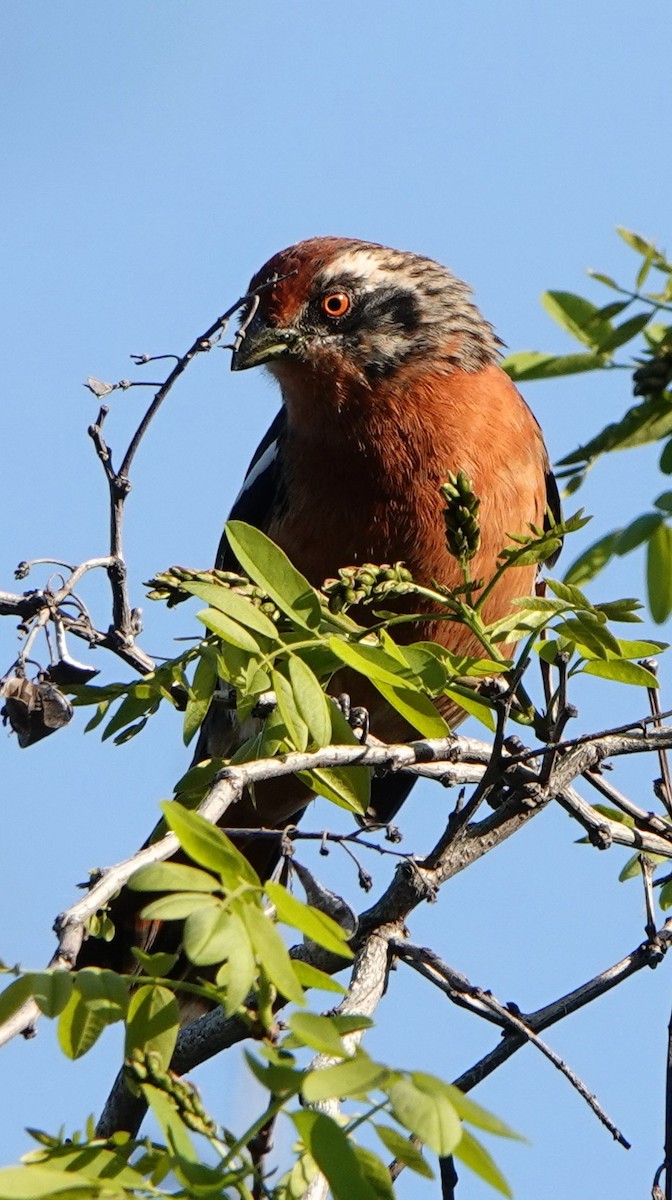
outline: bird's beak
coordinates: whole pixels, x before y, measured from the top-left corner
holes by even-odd
[[[286,354],[291,350],[297,339],[297,332],[291,328],[279,329],[270,326],[257,314],[246,328],[242,337],[238,334],[231,362],[231,369],[235,371],[242,370],[267,363]]]

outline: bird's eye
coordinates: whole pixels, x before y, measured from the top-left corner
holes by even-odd
[[[351,300],[347,293],[340,291],[335,291],[324,296],[321,301],[321,307],[323,312],[328,316],[332,318],[341,318],[348,312],[351,306]]]

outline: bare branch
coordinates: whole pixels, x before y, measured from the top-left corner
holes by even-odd
[[[574,788],[568,787],[557,795],[557,802],[585,828],[591,843],[601,849],[607,849],[614,843],[654,854],[672,857],[672,828],[664,838],[654,833],[644,832],[610,819],[596,810],[578,795]]]
[[[352,1014],[372,1016],[386,989],[390,960],[390,940],[401,935],[402,929],[398,924],[387,927],[381,927],[364,942],[355,962],[347,995],[335,1010],[337,1015]],[[302,1200],[325,1200],[329,1194],[329,1183],[321,1173],[313,1180]],[[364,1030],[358,1030],[344,1036],[343,1040],[349,1055],[353,1055],[363,1036]],[[313,1106],[337,1119],[339,1112],[339,1100],[331,1099]],[[325,1054],[318,1054],[310,1065],[310,1069],[317,1070],[326,1068],[339,1061]]]
[[[672,918],[668,918],[653,939],[645,941],[624,958],[567,994],[532,1013],[520,1013],[527,1029],[540,1032],[582,1008],[623,982],[644,967],[655,967],[672,944]],[[495,1070],[525,1044],[525,1039],[519,1033],[507,1035],[495,1048],[455,1080],[455,1085],[465,1092],[469,1091]]]
[[[429,949],[402,942],[393,942],[391,947],[398,958],[406,962],[446,994],[452,1001],[489,1020],[493,1021],[506,1030],[518,1033],[536,1047],[569,1081],[616,1140],[627,1149],[631,1145],[606,1114],[580,1078],[537,1034],[518,1013],[516,1005],[504,1006],[490,992],[474,985],[454,971]]]

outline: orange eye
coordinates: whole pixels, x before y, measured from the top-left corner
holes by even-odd
[[[322,298],[321,305],[323,312],[328,316],[334,318],[339,318],[344,316],[349,310],[351,306],[351,301],[349,296],[343,291],[337,291],[326,295]]]

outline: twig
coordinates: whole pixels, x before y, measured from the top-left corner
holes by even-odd
[[[603,796],[621,809],[624,813],[632,818],[637,826],[665,836],[672,836],[672,823],[655,813],[642,809],[617,789],[596,770],[591,770],[584,773],[583,778]]]
[[[672,918],[668,918],[654,938],[644,942],[624,958],[567,994],[532,1013],[521,1013],[526,1027],[536,1032],[540,1032],[589,1004],[645,967],[655,967],[672,944]],[[507,1034],[496,1047],[454,1081],[455,1085],[467,1093],[500,1066],[525,1044],[525,1039],[517,1033]]]
[[[455,972],[431,950],[404,942],[395,942],[390,945],[395,955],[432,982],[454,1002],[492,1020],[505,1030],[516,1033],[530,1042],[565,1076],[616,1140],[627,1149],[630,1145],[605,1112],[580,1078],[555,1051],[550,1048],[518,1013],[517,1007],[505,1007],[490,992],[477,987]]]
[[[666,1071],[665,1133],[664,1151],[665,1155],[664,1161],[665,1183],[665,1200],[672,1200],[672,1014],[668,1026],[668,1037]]]
[[[162,403],[194,357],[210,349],[219,341],[230,318],[239,309],[248,303],[249,309],[236,340],[242,338],[258,304],[260,293],[278,280],[271,280],[241,297],[202,334],[183,355],[132,356],[137,365],[165,358],[174,360],[173,368],[163,383],[123,380],[114,385],[100,384],[91,379],[87,385],[99,398],[119,388],[148,387],[158,389],[131,439],[118,472],[114,469],[111,450],[102,431],[110,408],[103,403],[88,431],[104,471],[108,486],[110,504],[109,531],[109,554],[76,567],[55,560],[37,559],[20,564],[17,577],[25,577],[32,565],[48,562],[67,567],[71,575],[60,589],[48,588],[19,597],[5,592],[0,593],[0,615],[16,615],[31,624],[19,664],[26,658],[37,633],[58,615],[64,628],[94,645],[104,646],[144,675],[154,670],[154,660],[137,645],[136,639],[142,628],[140,610],[132,607],[128,593],[126,564],[123,549],[123,521],[125,500],[131,489],[130,469],[141,442]],[[112,602],[112,621],[106,633],[97,630],[82,609],[80,621],[76,624],[57,611],[74,589],[84,573],[96,566],[105,568],[110,582]]]
[[[662,778],[659,791],[660,797],[669,815],[672,816],[672,779],[666,750],[662,749],[658,751]],[[660,728],[662,723],[659,697],[657,688],[648,688],[647,692],[655,727]],[[657,677],[658,671],[658,663],[652,659],[646,659],[639,663]]]
[[[223,769],[197,811],[206,819],[217,824],[246,788],[258,782],[320,767],[358,764],[374,766],[388,765],[411,766],[418,760],[454,756],[459,738],[448,737],[386,747],[336,746],[305,753],[297,752]],[[165,860],[177,851],[179,844],[175,835],[171,832],[131,857],[100,872],[85,896],[57,918],[55,925],[59,945],[49,964],[50,968],[72,970],[84,937],[88,919],[106,905],[109,901],[141,866]],[[39,1017],[39,1011],[34,1001],[29,1001],[0,1027],[0,1046],[19,1033],[31,1034]]]
[[[662,730],[661,722],[672,717],[672,709],[661,712],[658,716],[647,715],[634,721],[616,727],[604,729],[592,734],[580,735],[573,739],[567,739],[557,747],[563,751],[579,747],[588,743],[602,740],[606,738],[629,734],[639,730],[645,730],[648,725],[653,724]],[[510,757],[513,764],[523,763],[542,756],[546,753],[546,746],[534,749],[526,749]],[[657,749],[655,742],[646,749]]]
[[[599,849],[608,849],[613,843],[672,858],[672,830],[668,830],[664,838],[656,834],[636,829],[617,821],[612,820],[596,810],[578,795],[573,787],[568,787],[556,795],[557,802],[578,821],[587,832],[590,842]]]
[[[392,939],[396,939],[402,931],[398,923],[388,927],[381,927],[365,941],[355,961],[347,995],[335,1010],[337,1015],[354,1014],[372,1016],[386,989],[390,959],[389,946]],[[329,1185],[324,1175],[318,1175],[310,1185],[302,1200],[325,1200],[329,1193]],[[349,1055],[353,1055],[362,1038],[364,1031],[360,1029],[343,1037],[343,1042]],[[333,1065],[337,1060],[325,1054],[318,1054],[310,1065],[310,1070],[320,1070]],[[331,1099],[315,1105],[319,1110],[337,1119],[339,1112],[338,1100]]]
[[[655,909],[652,884],[653,869],[653,864],[650,858],[645,854],[639,854],[639,862],[641,871],[644,890],[646,914],[645,931],[649,939],[655,937],[656,932]]]

